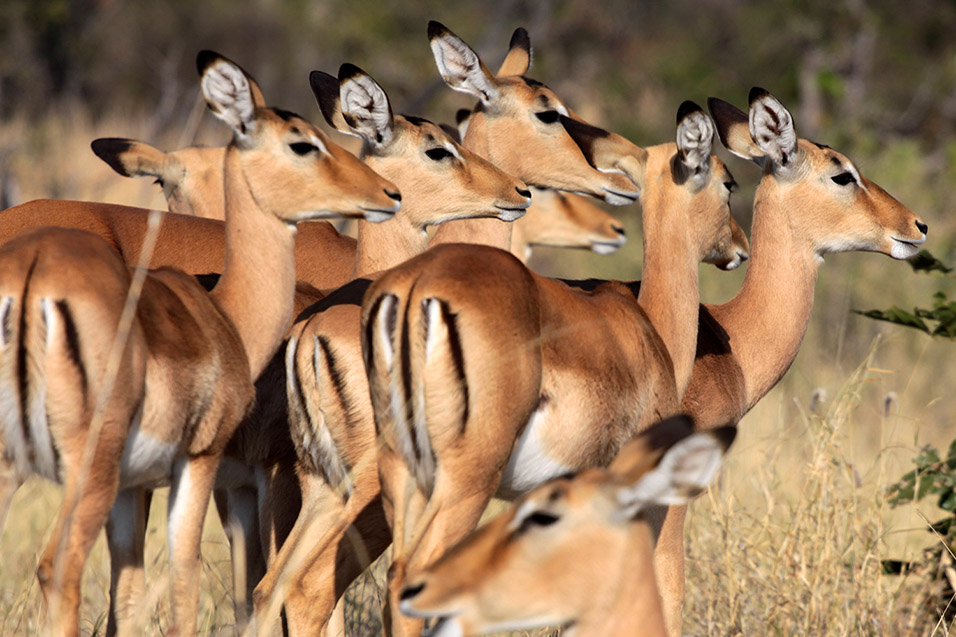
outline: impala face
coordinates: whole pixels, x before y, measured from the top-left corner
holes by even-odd
[[[709,102],[722,141],[731,152],[764,167],[765,174],[756,206],[772,206],[779,196],[793,202],[804,202],[791,217],[796,238],[811,244],[820,260],[826,253],[856,250],[881,252],[897,259],[913,257],[925,241],[928,227],[918,216],[900,203],[880,187],[864,177],[846,156],[826,146],[798,138],[791,115],[779,101],[762,88],[754,87],[750,93],[750,115],[721,100],[712,97]]]
[[[459,543],[418,577],[411,577],[401,596],[401,610],[410,616],[439,618],[430,635],[445,637],[559,625],[584,635],[597,634],[593,615],[604,615],[605,628],[615,625],[616,617],[606,618],[622,611],[612,605],[622,602],[634,612],[660,616],[653,571],[653,538],[642,514],[649,505],[683,503],[709,485],[720,466],[723,455],[735,435],[731,427],[690,436],[690,420],[680,417],[661,422],[625,446],[610,469],[592,469],[542,485],[514,503],[509,509]],[[649,587],[642,598],[628,597],[636,592],[630,583],[643,580]]]
[[[241,149],[240,160],[250,193],[263,209],[290,223],[313,219],[344,217],[359,217],[373,222],[391,218],[400,207],[401,197],[397,188],[344,149],[332,142],[326,134],[298,115],[284,110],[266,107],[257,86],[238,67],[211,53],[196,61],[201,71],[204,95],[213,112],[233,128],[236,146]],[[273,168],[277,165],[286,166],[279,176]]]
[[[530,246],[545,246],[588,249],[598,254],[605,255],[613,253],[626,243],[626,232],[620,221],[587,199],[578,195],[552,190],[534,189],[533,204],[527,215],[515,225],[515,239],[519,238]]]
[[[578,192],[601,198],[613,205],[624,205],[635,201],[639,193],[634,184],[619,173],[606,174],[594,168],[582,147],[577,144],[562,124],[561,119],[569,115],[569,109],[551,89],[539,82],[524,76],[530,65],[530,43],[524,29],[517,30],[512,38],[511,49],[497,77],[493,75],[466,43],[440,23],[429,22],[428,34],[439,72],[450,87],[477,97],[481,101],[468,121],[466,139],[494,140],[487,147],[475,149],[510,174],[518,175],[531,186]]]

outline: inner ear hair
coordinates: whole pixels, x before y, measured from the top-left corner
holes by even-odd
[[[792,117],[785,107],[767,91],[759,87],[752,87],[750,94],[750,104],[749,127],[752,138],[758,147],[780,167],[789,167],[797,152],[797,138]]]

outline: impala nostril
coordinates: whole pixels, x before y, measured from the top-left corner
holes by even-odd
[[[420,584],[412,586],[407,586],[401,591],[400,596],[400,600],[404,601],[411,598],[416,596],[424,589],[425,585],[424,583],[420,583]]]
[[[626,233],[624,227],[617,225],[612,225],[612,230],[616,233],[621,236],[626,236]]]
[[[916,226],[921,233],[926,234],[928,229],[928,225],[927,224],[917,220],[915,223]]]
[[[522,196],[528,198],[532,197],[531,196],[531,192],[529,191],[531,190],[518,188],[516,186],[516,191]]]
[[[390,191],[386,189],[385,191],[387,195],[387,196],[396,201],[400,202],[402,201],[402,197],[400,193],[401,192],[394,191]]]

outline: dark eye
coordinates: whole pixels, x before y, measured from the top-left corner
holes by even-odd
[[[546,124],[552,124],[557,122],[560,118],[560,114],[555,110],[549,110],[547,111],[539,112],[535,113],[536,117],[542,122]]]
[[[838,185],[845,186],[856,182],[855,178],[852,173],[848,172],[844,172],[835,176],[830,179]]]
[[[534,526],[545,527],[552,525],[559,521],[559,517],[550,513],[542,511],[535,511],[523,519],[516,533],[521,534],[527,532]]]
[[[292,151],[298,155],[303,156],[308,154],[313,151],[317,151],[317,147],[309,143],[305,142],[296,142],[289,145]]]
[[[440,161],[448,157],[453,157],[452,153],[445,148],[441,147],[438,147],[425,151],[425,154],[431,159],[435,161]]]
[[[725,182],[724,181],[724,186],[726,187],[728,191],[732,192],[736,190],[738,186],[738,184],[733,180]]]

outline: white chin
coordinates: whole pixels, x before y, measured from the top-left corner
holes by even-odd
[[[369,222],[378,223],[386,221],[394,217],[394,213],[388,212],[370,210],[366,210],[362,212],[364,220]]]
[[[628,197],[605,189],[603,199],[607,204],[617,206],[629,205],[635,202],[637,198]]]
[[[612,254],[618,251],[620,247],[620,244],[612,243],[593,243],[591,248],[593,252],[599,255],[607,255]]]
[[[919,250],[919,246],[909,243],[899,241],[894,238],[890,253],[891,257],[898,259],[907,259],[917,254]]]
[[[526,212],[526,209],[503,209],[499,208],[497,218],[502,221],[507,222],[512,222],[524,216]]]
[[[742,263],[742,259],[737,256],[734,260],[728,263],[723,266],[723,270],[728,271],[734,270],[738,268]]]

